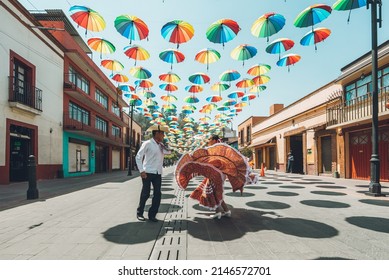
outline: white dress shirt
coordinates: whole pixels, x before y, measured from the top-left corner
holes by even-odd
[[[136,156],[136,162],[139,172],[143,172],[155,174],[162,174],[164,154],[171,153],[166,150],[152,138],[144,142],[138,152]]]

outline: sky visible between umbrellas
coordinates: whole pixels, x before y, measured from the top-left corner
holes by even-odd
[[[118,0],[77,1],[68,0],[19,0],[29,10],[62,9],[74,25],[85,42],[92,38],[99,37],[109,41],[117,48],[114,53],[101,54],[93,50],[93,59],[98,66],[102,60],[113,59],[118,61],[124,66],[123,70],[113,72],[128,76],[130,85],[134,86],[135,78],[131,76],[130,69],[136,64],[123,53],[131,46],[140,46],[149,52],[150,58],[146,60],[137,60],[136,67],[143,67],[151,72],[153,87],[149,89],[156,95],[153,99],[162,107],[166,102],[160,98],[168,93],[159,85],[167,83],[159,80],[159,75],[172,71],[182,79],[174,84],[179,88],[172,93],[178,100],[174,102],[179,112],[183,106],[188,104],[183,101],[194,94],[184,89],[194,84],[188,78],[194,74],[201,72],[210,77],[210,82],[200,86],[204,89],[194,95],[200,102],[193,104],[198,109],[190,116],[197,120],[205,115],[199,112],[203,105],[208,104],[207,97],[221,93],[211,89],[213,84],[220,82],[219,77],[225,70],[236,70],[242,75],[239,79],[231,82],[229,88],[221,92],[222,100],[216,104],[220,106],[229,99],[227,95],[236,91],[244,91],[248,94],[252,94],[248,89],[236,87],[236,83],[244,79],[250,79],[254,77],[247,73],[248,69],[255,64],[266,64],[271,66],[271,70],[266,73],[266,89],[257,94],[255,98],[251,96],[246,97],[248,105],[243,107],[241,112],[232,118],[233,128],[251,116],[268,116],[271,104],[282,103],[286,106],[292,103],[333,80],[339,76],[341,68],[371,50],[371,38],[370,11],[363,7],[352,11],[349,23],[347,22],[348,12],[333,10],[331,15],[313,28],[329,28],[331,35],[318,45],[302,46],[299,41],[312,29],[311,27],[297,28],[292,24],[301,11],[314,4],[323,4],[332,6],[337,0],[325,1],[303,0],[245,0],[241,1],[223,0]],[[178,51],[185,55],[185,60],[180,63],[166,63],[160,59],[160,53],[168,49],[177,49],[177,44],[169,42],[161,36],[161,29],[168,21],[181,20],[193,25],[195,35],[189,41],[179,44]],[[149,33],[147,40],[130,41],[118,33],[114,26],[115,18],[121,15],[129,15],[139,17],[148,25]],[[85,29],[78,26],[70,17],[71,13],[69,9],[75,5],[87,6],[100,14],[106,22],[106,28],[100,32],[89,31],[85,35]],[[267,39],[254,37],[250,30],[254,22],[263,15],[272,12],[285,16],[286,22],[282,30]],[[223,45],[210,42],[206,37],[206,31],[210,25],[220,19],[232,19],[239,24],[240,30],[236,37]],[[243,62],[232,58],[231,51],[244,43],[257,50],[255,56]],[[295,46],[282,53],[269,53],[265,50],[273,41],[281,38],[293,40]],[[213,63],[203,64],[195,60],[196,53],[208,48],[215,49],[220,55],[220,59]],[[378,30],[378,43],[389,40],[389,6],[384,3],[382,12],[383,16],[383,28]],[[287,67],[277,65],[278,58],[294,54],[302,57],[295,65]],[[223,111],[215,110],[206,115],[212,118]],[[109,77],[114,73],[101,66],[102,71]],[[116,85],[117,81],[111,81]]]

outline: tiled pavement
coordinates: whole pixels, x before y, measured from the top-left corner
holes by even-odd
[[[389,197],[374,197],[366,196],[368,182],[324,177],[269,172],[255,185],[247,186],[242,194],[232,192],[227,182],[224,199],[232,209],[232,217],[214,221],[208,217],[211,213],[187,197],[201,179],[195,177],[186,191],[178,190],[173,177],[173,166],[164,170],[162,202],[158,216],[161,222],[139,222],[136,218],[136,207],[139,199],[141,180],[136,176],[129,178],[123,173],[111,174],[114,179],[87,178],[65,182],[60,180],[54,186],[65,185],[69,187],[77,185],[80,190],[58,196],[46,194],[46,198],[27,204],[23,199],[15,200],[0,212],[0,259],[85,259],[90,260],[107,259],[257,259],[296,260],[319,259],[374,259],[389,260]],[[389,183],[382,183],[382,191],[389,194]],[[16,194],[7,189],[8,196],[14,198]],[[4,186],[0,186],[0,195],[4,196]],[[56,193],[53,186],[52,193]]]

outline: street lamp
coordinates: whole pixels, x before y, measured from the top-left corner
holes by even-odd
[[[134,100],[130,100],[130,116],[131,122],[130,126],[129,141],[130,146],[128,162],[128,171],[127,175],[130,176],[132,176],[132,136],[133,118],[133,109],[135,104]]]
[[[378,78],[378,62],[377,39],[377,23],[381,28],[381,12],[382,0],[367,0],[367,7],[371,6],[371,22],[372,44],[372,153],[370,161],[370,178],[369,191],[365,194],[373,196],[386,196],[381,194],[380,175],[380,162],[378,152],[379,152],[378,143]],[[379,13],[377,16],[377,5],[379,9]]]

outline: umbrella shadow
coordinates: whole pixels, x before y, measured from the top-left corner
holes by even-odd
[[[108,241],[119,244],[136,244],[149,242],[157,239],[163,222],[153,223],[155,222],[151,222],[145,221],[147,222],[131,222],[123,224],[118,225],[110,228],[102,233],[103,237]]]
[[[188,221],[188,234],[196,238],[206,241],[213,241],[218,242],[229,241],[241,238],[246,234],[250,232],[258,232],[266,230],[271,230],[280,232],[285,234],[303,238],[314,238],[318,239],[335,237],[339,233],[337,229],[324,223],[305,219],[281,217],[274,212],[270,212],[244,209],[240,208],[235,208],[231,218],[223,218],[219,220],[215,220],[207,218],[196,217],[193,221]]]
[[[387,233],[389,234],[389,219],[385,218],[376,217],[360,216],[352,216],[354,217],[349,217],[345,219],[347,222],[358,227],[378,232]]]
[[[309,206],[324,208],[345,208],[352,207],[348,204],[339,202],[324,200],[303,200],[299,203]]]

